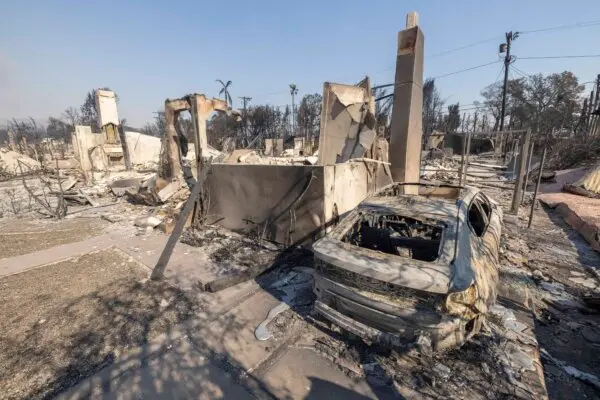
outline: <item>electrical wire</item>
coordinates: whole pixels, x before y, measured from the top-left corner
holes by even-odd
[[[437,79],[442,78],[453,75],[469,71],[476,69],[482,68],[490,65],[497,64],[501,60],[498,60],[484,64],[479,65],[461,70],[433,77],[432,79]]]
[[[589,55],[575,55],[553,56],[542,56],[522,57],[518,57],[518,60],[523,60],[544,59],[562,59],[583,58],[595,58],[600,57],[600,54],[593,54]]]
[[[518,31],[519,34],[527,34],[543,32],[554,31],[566,29],[570,29],[581,28],[600,25],[600,20],[596,20],[594,21],[590,21],[577,23],[558,26],[531,30]]]
[[[518,68],[514,66],[512,66],[512,70],[516,72],[523,77],[528,78],[530,77],[530,75],[524,72]]]
[[[495,61],[478,65],[449,73],[432,77],[429,79],[438,79],[462,73],[492,65],[500,62],[500,59]],[[411,83],[410,81],[407,82],[391,83],[373,86],[372,90],[383,88],[392,87],[396,87],[404,85]]]
[[[498,74],[495,79],[493,84],[495,84],[499,82],[500,75],[501,75],[503,71],[504,73],[504,69],[505,67],[503,63],[501,67],[501,68]]]
[[[395,94],[393,93],[389,94],[388,94],[375,99],[374,100],[375,102],[386,99],[387,98],[391,97]]]
[[[429,58],[433,58],[452,53],[458,51],[473,47],[479,45],[499,40],[499,36],[495,36],[495,37],[487,39],[473,43],[461,46],[451,49],[440,52],[429,56]]]
[[[527,34],[560,30],[582,28],[600,25],[600,20],[593,21],[589,21],[552,27],[530,30],[523,30],[517,32],[520,34]],[[428,56],[430,58],[434,58],[466,49],[494,41],[503,40],[499,35],[494,37],[442,51]],[[600,57],[600,54],[596,55],[570,56],[529,57],[517,57],[520,59],[542,59],[565,58],[589,58]],[[494,63],[490,63],[435,77],[433,79],[449,76],[463,72],[493,64]],[[259,94],[254,96],[268,96],[288,93],[287,89],[286,91],[282,91],[264,94]],[[386,69],[375,72],[374,75],[394,70],[394,66]],[[389,87],[394,86],[393,82],[392,84],[381,85],[373,87],[372,89]],[[497,76],[496,81],[497,83],[498,78]]]

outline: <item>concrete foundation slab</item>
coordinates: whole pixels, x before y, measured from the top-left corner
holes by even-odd
[[[278,398],[311,399],[324,399],[355,400],[389,398],[393,396],[383,397],[376,395],[365,380],[354,381],[342,372],[330,361],[320,356],[312,350],[306,349],[290,349],[285,355],[264,374],[264,381],[268,389]]]
[[[243,386],[237,383],[232,375],[221,369],[217,363],[195,348],[189,341],[180,340],[168,351],[148,359],[141,367],[129,369],[121,374],[117,374],[111,379],[110,372],[115,372],[116,367],[95,376],[57,398],[64,399],[78,399],[82,398],[99,399],[130,399],[137,398],[160,399],[182,399],[189,398],[210,400],[215,398],[248,399],[255,398]],[[130,363],[141,364],[143,360],[141,356],[139,360],[129,360]]]

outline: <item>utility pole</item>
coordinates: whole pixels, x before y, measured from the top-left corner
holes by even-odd
[[[510,55],[512,41],[518,38],[519,33],[510,31],[511,32],[506,33],[506,43],[500,44],[500,53],[506,53],[504,61],[504,78],[502,99],[502,103],[500,125],[500,131],[502,131],[504,127],[504,123],[506,104],[506,97],[507,87],[509,72],[509,66],[512,60],[511,53]]]
[[[290,91],[292,98],[292,133],[291,131],[292,136],[295,136],[295,114],[296,116],[295,109],[295,96],[298,92],[297,86],[294,84],[290,84],[289,87],[290,87]]]
[[[509,73],[509,67],[511,63],[512,59],[511,54],[511,47],[512,41],[518,38],[519,33],[510,31],[505,34],[506,38],[506,43],[500,44],[499,49],[500,54],[505,53],[504,66],[504,78],[502,96],[502,101],[500,121],[500,125],[499,129],[501,133],[504,129],[504,123],[506,107],[507,88]],[[502,140],[499,142],[502,143]],[[506,146],[506,143],[503,144]],[[503,153],[506,155],[506,152]]]
[[[247,137],[247,103],[249,103],[252,99],[251,97],[241,96],[243,97],[238,97],[242,100],[243,104],[243,124],[244,136]]]

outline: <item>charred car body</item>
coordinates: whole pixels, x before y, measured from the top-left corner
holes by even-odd
[[[392,345],[403,344],[425,334],[430,340],[435,351],[461,345],[479,331],[488,308],[495,300],[498,277],[497,268],[502,212],[498,205],[477,189],[470,187],[437,186],[433,187],[419,186],[419,196],[403,195],[402,184],[393,184],[363,201],[338,224],[330,234],[313,244],[316,267],[314,289],[317,299],[315,306],[316,311],[330,321],[369,341]]]

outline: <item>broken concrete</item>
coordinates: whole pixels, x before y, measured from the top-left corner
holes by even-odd
[[[11,150],[1,149],[0,152],[0,171],[8,176],[13,175],[17,175],[21,174],[19,164],[24,164],[22,165],[23,173],[27,173],[33,170],[36,170],[40,168],[40,163],[26,155]]]
[[[112,192],[115,196],[120,197],[128,193],[137,193],[142,184],[142,179],[138,178],[128,178],[124,179],[114,180],[109,186]]]
[[[332,83],[325,83],[323,91],[323,107],[321,117],[319,144],[319,154],[318,161],[319,165],[328,165],[345,162],[353,158],[359,158],[364,156],[367,150],[371,148],[376,135],[374,130],[375,120],[370,105],[372,101],[369,80],[367,78],[357,86]]]
[[[569,185],[565,185],[565,190],[570,191],[575,191],[572,189],[584,189],[575,193],[591,197],[600,197],[600,166],[598,166],[589,170],[586,174],[577,181]],[[571,186],[571,190],[567,189]]]
[[[165,101],[165,134],[162,140],[161,153],[164,158],[160,160],[159,176],[164,179],[181,181],[189,179],[192,171],[182,171],[182,164],[187,155],[188,143],[194,142],[196,167],[200,169],[209,148],[206,133],[206,122],[211,113],[215,111],[232,112],[225,101],[216,98],[208,99],[202,94],[192,94],[182,98]],[[194,128],[194,138],[188,138],[181,130],[179,126],[179,114],[184,111],[190,111]]]
[[[151,136],[136,132],[126,131],[125,135],[132,164],[142,164],[150,162],[158,163],[160,157],[161,139],[157,137]]]

